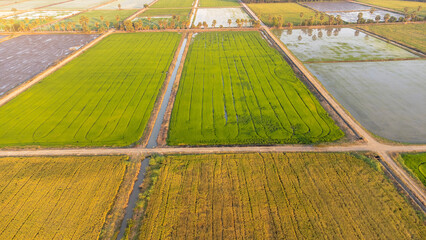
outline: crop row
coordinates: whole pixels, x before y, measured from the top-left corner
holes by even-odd
[[[174,33],[156,33],[152,34],[138,33],[136,34],[115,34],[108,37],[89,51],[85,53],[13,100],[0,108],[0,145],[42,145],[46,146],[59,145],[97,146],[102,145],[128,145],[137,141],[142,135],[153,108],[159,90],[163,83],[181,35]]]
[[[291,68],[276,50],[270,47],[258,32],[229,32],[227,33],[205,33],[197,35],[190,47],[184,69],[171,120],[168,143],[172,145],[221,144],[260,144],[332,141],[344,136],[316,99],[296,76]]]
[[[106,216],[112,205],[125,172],[127,157],[66,157],[54,158],[33,157],[29,158],[0,158],[0,239],[94,239],[98,237],[105,221]]]
[[[409,204],[397,191],[393,185],[379,169],[375,169],[361,159],[348,154],[296,153],[298,154],[265,154],[174,156],[166,157],[162,163],[160,173],[151,193],[140,231],[140,239],[324,239],[330,238],[347,239],[368,239],[383,238],[396,239],[417,238],[425,234],[426,229],[422,221]]]

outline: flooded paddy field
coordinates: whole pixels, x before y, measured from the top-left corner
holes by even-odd
[[[41,18],[50,17],[54,18],[55,19],[65,18],[78,13],[81,11],[52,11],[46,10],[48,11],[32,11],[19,14],[12,16],[6,17],[5,19],[25,20],[26,19],[32,20]]]
[[[380,22],[384,22],[384,18],[387,13],[391,16],[389,17],[394,17],[397,19],[401,18],[399,17],[405,17],[401,14],[399,14],[387,11],[381,10],[375,10],[372,14],[368,11],[363,11],[343,12],[327,12],[328,15],[332,15],[336,17],[340,15],[342,20],[349,23],[356,23],[358,19],[358,14],[361,13],[364,15],[362,17],[366,20],[375,20],[376,16],[379,15],[380,17]]]
[[[302,4],[318,11],[326,12],[339,11],[352,11],[365,10],[369,10],[372,8],[370,7],[365,5],[349,2],[341,1],[343,2],[307,2]]]
[[[34,0],[30,1],[26,1],[15,3],[16,4],[6,5],[0,6],[0,10],[4,10],[9,11],[13,8],[14,8],[18,10],[28,10],[40,8],[47,6],[53,5],[66,1],[64,0]]]
[[[79,48],[96,38],[99,35],[69,34],[58,34],[54,35],[28,35],[20,36],[10,40],[0,43],[0,96],[43,71],[56,62],[74,51],[73,47]]]
[[[283,43],[302,61],[314,62],[321,61],[343,61],[366,60],[398,59],[413,58],[418,58],[418,56],[396,46],[351,28],[331,28],[327,29],[306,29],[284,30],[273,30],[274,34],[278,36]]]
[[[249,15],[241,8],[201,8],[197,10],[197,11],[194,23],[196,25],[205,21],[211,28],[213,20],[216,20],[216,24],[215,27],[220,27],[221,24],[224,27],[236,27],[238,26],[236,22],[237,19],[247,19],[247,20],[251,19]],[[251,26],[250,22],[242,25],[245,26]],[[230,18],[232,20],[231,24],[227,23]]]
[[[426,86],[424,83],[424,76],[426,76],[426,60],[411,60],[409,61],[371,62],[345,63],[317,63],[305,64],[308,68],[321,82],[325,87],[352,115],[358,121],[370,131],[379,136],[396,141],[412,143],[426,143],[426,109],[424,105],[426,101]]]
[[[349,2],[310,2],[308,3],[304,3],[304,5],[316,10],[327,13],[328,15],[332,15],[336,17],[339,15],[343,21],[350,23],[356,23],[358,19],[358,14],[362,12],[364,20],[375,20],[377,15],[381,16],[380,21],[384,22],[384,16],[387,14],[396,18],[405,17],[401,14],[400,14],[383,10],[375,10],[372,14],[370,11],[372,7],[360,4]]]
[[[0,17],[8,16],[9,15],[13,14],[13,12],[9,11],[0,11]]]

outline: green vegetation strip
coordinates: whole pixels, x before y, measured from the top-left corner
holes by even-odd
[[[191,8],[190,8],[182,9],[149,9],[142,13],[143,14],[138,15],[138,17],[142,17],[161,16],[179,16],[183,17],[188,18],[191,11]]]
[[[142,205],[146,203],[146,208],[139,231],[139,239],[302,239],[421,239],[426,233],[425,224],[412,207],[385,176],[378,166],[378,162],[364,157],[341,153],[275,153],[271,154],[208,155],[168,156],[162,160],[155,174],[152,189],[148,189],[148,194],[141,194]]]
[[[192,7],[193,3],[195,3],[195,0],[159,0],[159,1],[150,7],[151,8],[175,8]]]
[[[237,0],[199,0],[199,7],[236,7],[240,6],[240,5]]]
[[[418,178],[426,187],[426,153],[420,153],[418,154],[403,154],[401,155],[403,162]]]
[[[277,50],[271,48],[258,32],[216,32],[198,34],[190,46],[173,110],[171,120],[168,141],[169,145],[248,144],[309,143],[335,141],[344,135],[329,116],[316,99],[296,76],[292,69],[282,57]]]
[[[274,26],[273,17],[282,17],[284,25],[291,23],[296,26],[301,24],[303,20],[308,19],[315,16],[315,11],[295,3],[264,3],[260,4],[247,4],[255,13],[266,25],[270,26]],[[303,14],[301,17],[301,13]]]
[[[139,140],[142,135],[151,113],[160,88],[163,83],[180,39],[180,34],[174,33],[135,33],[133,34],[114,34],[106,38],[97,45],[36,85],[0,108],[0,146],[36,145],[51,146],[71,145],[76,146],[100,146],[105,145],[122,146],[131,144]]]
[[[387,38],[415,48],[423,52],[426,52],[426,23],[419,24],[415,24],[395,25],[378,25],[362,26],[361,28],[372,32]]]

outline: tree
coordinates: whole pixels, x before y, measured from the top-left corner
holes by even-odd
[[[120,16],[118,15],[116,15],[116,18],[117,24],[120,20]]]
[[[422,6],[418,6],[417,11],[418,12],[420,12],[422,8]]]
[[[323,13],[321,13],[320,18],[320,25],[322,25],[325,17]]]
[[[302,21],[304,14],[303,12],[300,12],[299,17],[300,15],[301,22],[299,23],[302,23]]]
[[[376,23],[380,23],[379,22],[381,18],[381,16],[380,15],[376,15],[375,19]]]
[[[241,24],[240,19],[236,19],[235,21],[238,27],[241,27]]]
[[[212,22],[212,27],[214,28],[217,23],[216,19],[215,21],[214,19]]]
[[[385,14],[384,19],[385,23],[387,23],[390,17],[390,14]]]
[[[232,22],[231,18],[230,20],[229,18],[228,21],[227,21],[229,25],[229,28],[231,26]]]
[[[202,24],[205,29],[208,28],[208,23],[207,25],[206,20],[205,22],[204,20]]]
[[[121,10],[121,4],[118,4],[118,9]]]
[[[128,31],[133,32],[134,30],[134,28],[132,22],[130,20],[126,20],[125,22],[124,20],[124,23],[126,31]]]
[[[370,10],[370,13],[373,14],[376,10],[373,6]]]

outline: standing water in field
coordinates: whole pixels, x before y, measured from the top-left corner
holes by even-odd
[[[325,29],[304,29],[282,30],[273,30],[273,32],[301,61],[313,62],[328,61],[347,61],[370,60],[397,59],[414,58],[418,58],[418,56],[396,46],[351,28],[327,28]]]
[[[121,225],[119,235],[118,233],[117,239],[122,239],[124,235],[127,225],[128,220],[132,219],[133,215],[133,211],[136,205],[138,198],[139,198],[140,190],[139,186],[141,185],[144,179],[146,171],[147,166],[149,165],[150,159],[151,158],[147,158],[142,161],[139,173],[136,181],[134,184],[133,189],[130,195],[124,218]]]
[[[187,38],[186,37],[183,41],[181,48],[179,51],[179,55],[170,80],[167,86],[166,92],[163,100],[161,106],[160,110],[155,121],[154,127],[153,128],[152,133],[148,141],[147,148],[155,148],[157,145],[157,139],[160,132],[161,127],[171,94],[174,83],[176,79],[177,72],[181,63],[182,58],[185,47],[187,42]]]
[[[380,136],[395,141],[411,143],[426,143],[426,86],[424,83],[424,76],[426,76],[426,60],[410,60],[406,61],[368,62],[313,63],[305,65],[321,82],[330,93],[350,112],[352,116],[370,131]]]

